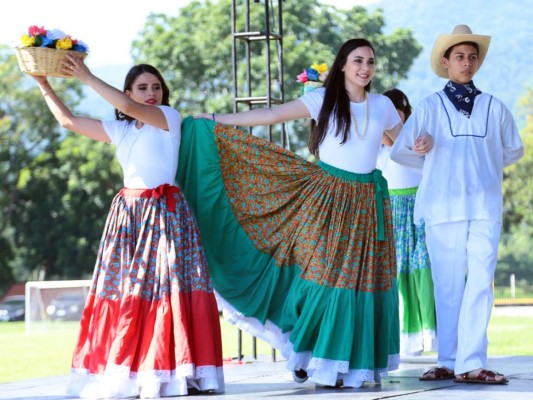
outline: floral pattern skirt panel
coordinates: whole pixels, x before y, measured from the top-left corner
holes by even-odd
[[[196,390],[224,392],[220,323],[217,305],[198,228],[193,214],[180,189],[174,186],[164,185],[154,189],[122,189],[114,198],[106,223],[97,258],[92,285],[82,317],[80,331],[73,358],[68,393],[85,398],[122,398],[139,396],[143,398],[184,395],[188,394],[190,387]]]
[[[416,193],[416,188],[389,190],[393,220],[398,272],[398,285],[400,296],[400,351],[402,355],[420,355],[423,351],[437,351],[436,324],[435,303],[429,257],[425,242],[425,230],[424,225],[415,225],[413,219],[414,208]]]
[[[346,386],[359,387],[365,382],[375,382],[399,365],[399,328],[395,254],[390,207],[386,183],[378,169],[369,174],[353,174],[322,163],[314,164],[272,143],[211,121],[188,118],[182,122],[182,138],[177,179],[197,217],[213,283],[226,318],[245,331],[264,340],[281,351],[290,370],[305,369],[313,382],[334,386],[339,377]]]

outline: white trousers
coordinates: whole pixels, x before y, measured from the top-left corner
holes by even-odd
[[[437,320],[438,354],[438,366],[444,366],[460,374],[484,367],[487,359],[487,329],[493,304],[493,281],[497,260],[497,250],[502,224],[493,221],[475,220],[445,223],[426,227],[426,242],[430,258],[434,287]]]

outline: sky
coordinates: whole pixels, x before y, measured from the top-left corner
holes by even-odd
[[[132,64],[129,52],[131,44],[143,27],[147,16],[152,12],[173,15],[177,15],[179,8],[189,3],[191,0],[150,0],[146,1],[128,0],[101,0],[66,2],[62,0],[24,0],[3,2],[0,18],[0,44],[14,46],[19,44],[20,36],[27,32],[28,27],[32,25],[42,26],[46,29],[59,29],[75,38],[82,40],[89,45],[90,52],[86,62],[88,66],[93,67],[118,64]],[[356,5],[368,5],[376,0],[321,0],[322,2],[346,9]]]

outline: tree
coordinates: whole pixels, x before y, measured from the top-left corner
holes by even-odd
[[[0,153],[1,215],[0,248],[3,258],[0,262],[0,278],[21,280],[33,278],[79,278],[91,274],[108,206],[122,182],[120,169],[113,156],[113,148],[107,144],[94,142],[61,129],[45,105],[39,92],[29,78],[20,73],[11,49],[0,48],[0,57]],[[150,15],[138,40],[133,43],[132,52],[136,62],[148,62],[158,67],[173,90],[172,104],[185,115],[205,110],[223,112],[233,110],[230,0],[210,1],[202,2],[194,1],[180,10],[178,16]],[[420,49],[409,30],[397,30],[388,36],[383,34],[384,19],[380,10],[370,14],[360,6],[344,12],[313,0],[306,2],[284,2],[284,71],[285,99],[290,100],[299,96],[301,88],[294,77],[313,62],[331,63],[339,46],[349,37],[365,36],[375,44],[379,70],[373,82],[374,90],[379,92],[394,85],[404,76]],[[265,67],[266,49],[263,43],[252,43],[251,77],[253,94],[265,94]],[[62,79],[54,82],[55,89],[71,109],[75,109],[82,95],[80,83],[74,80]],[[304,147],[307,140],[306,124],[299,122],[291,125],[293,148]],[[255,31],[263,29],[263,4],[251,2],[251,23]],[[238,82],[243,85],[246,71],[243,67],[244,47],[239,43],[238,54]],[[241,6],[237,31],[245,30]],[[278,49],[273,41],[270,57],[276,61]],[[280,82],[274,82],[273,91],[279,90]],[[279,28],[272,26],[274,33]]]
[[[526,126],[521,130],[521,135],[525,148],[525,156],[517,163],[505,169],[503,186],[504,200],[504,215],[502,231],[502,238],[499,251],[499,262],[495,282],[499,285],[507,285],[509,281],[509,274],[514,273],[517,279],[533,282],[533,271],[531,267],[533,263],[533,254],[530,250],[533,239],[533,198],[533,185],[531,181],[531,172],[533,168],[533,89],[529,88],[521,101],[521,106],[526,116]]]
[[[3,189],[0,196],[2,230],[0,234],[0,243],[3,259],[0,263],[0,276],[18,280],[48,278],[77,278],[91,273],[107,209],[112,197],[120,187],[121,177],[118,165],[113,162],[113,149],[109,145],[95,142],[62,130],[46,106],[36,86],[18,70],[15,58],[11,51],[4,49],[0,53],[0,72],[3,78],[0,82],[0,145],[0,182]],[[54,88],[68,105],[74,109],[81,98],[81,85],[73,80],[62,79],[54,81]],[[10,271],[4,272],[4,262]]]
[[[20,194],[16,215],[17,219],[17,246],[24,250],[24,259],[31,259],[34,266],[46,272],[47,279],[88,277],[92,273],[107,211],[113,197],[121,186],[121,173],[115,161],[112,148],[106,143],[96,141],[70,133],[59,145],[56,151],[42,153],[26,168],[22,172],[18,187]]]
[[[201,111],[226,112],[233,110],[232,40],[231,35],[231,0],[208,1],[204,4],[196,0],[182,8],[176,17],[152,13],[138,39],[133,43],[132,54],[136,62],[148,62],[160,68],[173,91],[173,105],[185,115]],[[384,20],[381,9],[370,14],[362,7],[354,7],[349,10],[342,10],[310,0],[303,2],[283,2],[283,31],[285,100],[296,99],[301,93],[301,85],[295,80],[295,76],[314,62],[325,62],[330,66],[340,45],[350,37],[366,37],[375,45],[378,66],[373,83],[374,91],[380,92],[395,86],[401,79],[406,77],[410,66],[421,50],[409,29],[397,29],[389,35],[383,34]],[[263,41],[250,42],[252,57],[251,61],[252,95],[262,95],[266,94],[265,71],[266,47]],[[264,4],[250,2],[251,30],[264,31]],[[290,138],[296,150],[306,146],[307,139],[306,125],[301,121],[291,125],[293,133]],[[239,41],[238,52],[238,73],[239,93],[246,93],[244,44]],[[242,2],[237,7],[237,31],[244,32],[244,8]],[[277,60],[277,44],[272,40],[271,51],[271,60]],[[279,91],[279,82],[274,82],[273,91]],[[279,28],[273,24],[271,31],[278,32]],[[274,61],[271,68],[279,68]]]
[[[2,254],[4,258],[1,268],[8,264],[10,271],[7,275],[14,279],[21,279],[26,275],[23,268],[13,268],[14,260],[19,260],[19,265],[24,265],[25,261],[21,259],[15,241],[17,220],[15,216],[15,210],[18,206],[20,192],[17,187],[21,172],[24,168],[28,166],[32,159],[42,152],[52,148],[60,135],[57,125],[45,107],[39,106],[41,96],[36,89],[29,90],[31,82],[21,74],[12,50],[4,46],[0,48],[0,73],[2,77],[0,84],[0,182],[2,189],[0,196],[0,201],[2,230],[0,234],[3,245],[6,249]],[[59,86],[58,90],[62,90],[67,86],[64,84]],[[11,257],[7,258],[8,253]]]

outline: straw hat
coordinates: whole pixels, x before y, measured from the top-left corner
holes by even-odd
[[[455,45],[464,42],[473,42],[478,44],[479,48],[479,52],[478,56],[479,60],[479,67],[480,67],[487,53],[491,38],[490,36],[473,34],[469,26],[465,25],[456,25],[451,34],[442,34],[437,37],[432,50],[431,59],[431,64],[433,71],[440,77],[448,79],[448,71],[441,65],[441,60],[446,50]]]

